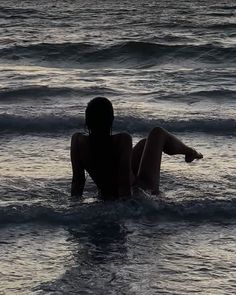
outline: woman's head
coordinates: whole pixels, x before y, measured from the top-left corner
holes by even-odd
[[[114,113],[112,104],[107,98],[103,97],[97,97],[93,99],[88,103],[85,113],[85,122],[88,129],[90,133],[99,134],[110,134],[111,131],[114,118]]]

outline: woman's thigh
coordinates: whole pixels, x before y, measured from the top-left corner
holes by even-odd
[[[140,164],[140,163],[142,156],[146,141],[146,138],[143,138],[145,139],[141,139],[133,148],[132,153],[132,158],[131,162],[132,170],[134,174],[134,176],[137,176]]]

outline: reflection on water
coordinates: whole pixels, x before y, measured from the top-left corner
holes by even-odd
[[[127,257],[127,238],[128,230],[124,224],[112,221],[102,220],[79,227],[72,227],[68,228],[68,234],[67,242],[74,246],[72,254],[73,258],[73,266],[66,271],[63,276],[51,284],[42,284],[35,290],[41,290],[41,294],[45,294],[47,290],[59,290],[65,293],[81,292],[81,294],[109,294],[109,290],[112,286],[114,281],[116,286],[118,281],[117,291],[122,290],[121,294],[131,294],[128,282],[120,277],[119,270],[123,267],[128,264]]]
[[[124,224],[116,223],[106,224],[106,220],[83,227],[74,227],[68,229],[69,234],[67,242],[72,246],[73,265],[58,279],[53,282],[42,284],[37,287],[39,294],[46,294],[50,291],[60,294],[111,294],[187,294],[194,292],[201,294],[224,294],[225,290],[229,294],[234,294],[233,281],[236,269],[233,263],[236,257],[236,252],[231,250],[236,246],[235,233],[235,224],[229,223],[222,227],[222,224],[203,224],[179,222],[175,224],[170,222],[157,224],[153,223],[128,222]]]
[[[121,259],[125,259],[126,253],[127,252],[126,245],[126,232],[127,230],[124,225],[111,221],[107,224],[106,221],[100,221],[97,223],[91,224],[85,227],[84,232],[82,233],[72,228],[68,229],[70,236],[71,234],[70,240],[74,243],[78,245],[83,241],[84,249],[83,248],[84,258],[79,254],[81,254],[79,250],[78,251],[74,258],[76,261],[78,258],[78,263],[81,263],[82,260],[86,261],[87,264],[93,263],[97,264],[102,263],[106,263],[106,261]]]

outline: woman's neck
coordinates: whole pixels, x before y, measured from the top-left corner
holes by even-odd
[[[91,137],[100,138],[98,137],[105,138],[111,136],[111,132],[109,131],[110,132],[105,131],[101,131],[91,132],[91,130],[89,134]]]

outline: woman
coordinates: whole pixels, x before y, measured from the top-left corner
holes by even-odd
[[[121,133],[112,135],[112,126],[114,118],[114,114],[112,105],[110,101],[103,97],[96,97],[88,103],[85,114],[85,121],[90,135],[84,135],[80,133],[76,133],[72,136],[71,145],[71,158],[73,174],[71,193],[72,196],[82,196],[85,183],[85,171],[87,171],[97,186],[103,199],[113,199],[132,195],[132,188],[136,186],[149,191],[154,194],[158,194],[159,190],[160,170],[162,152],[170,155],[181,154],[185,155],[185,162],[191,162],[195,159],[201,159],[203,156],[195,150],[187,146],[174,136],[162,128],[158,127],[152,129],[147,138],[142,139],[132,148],[132,137],[126,133]]]

